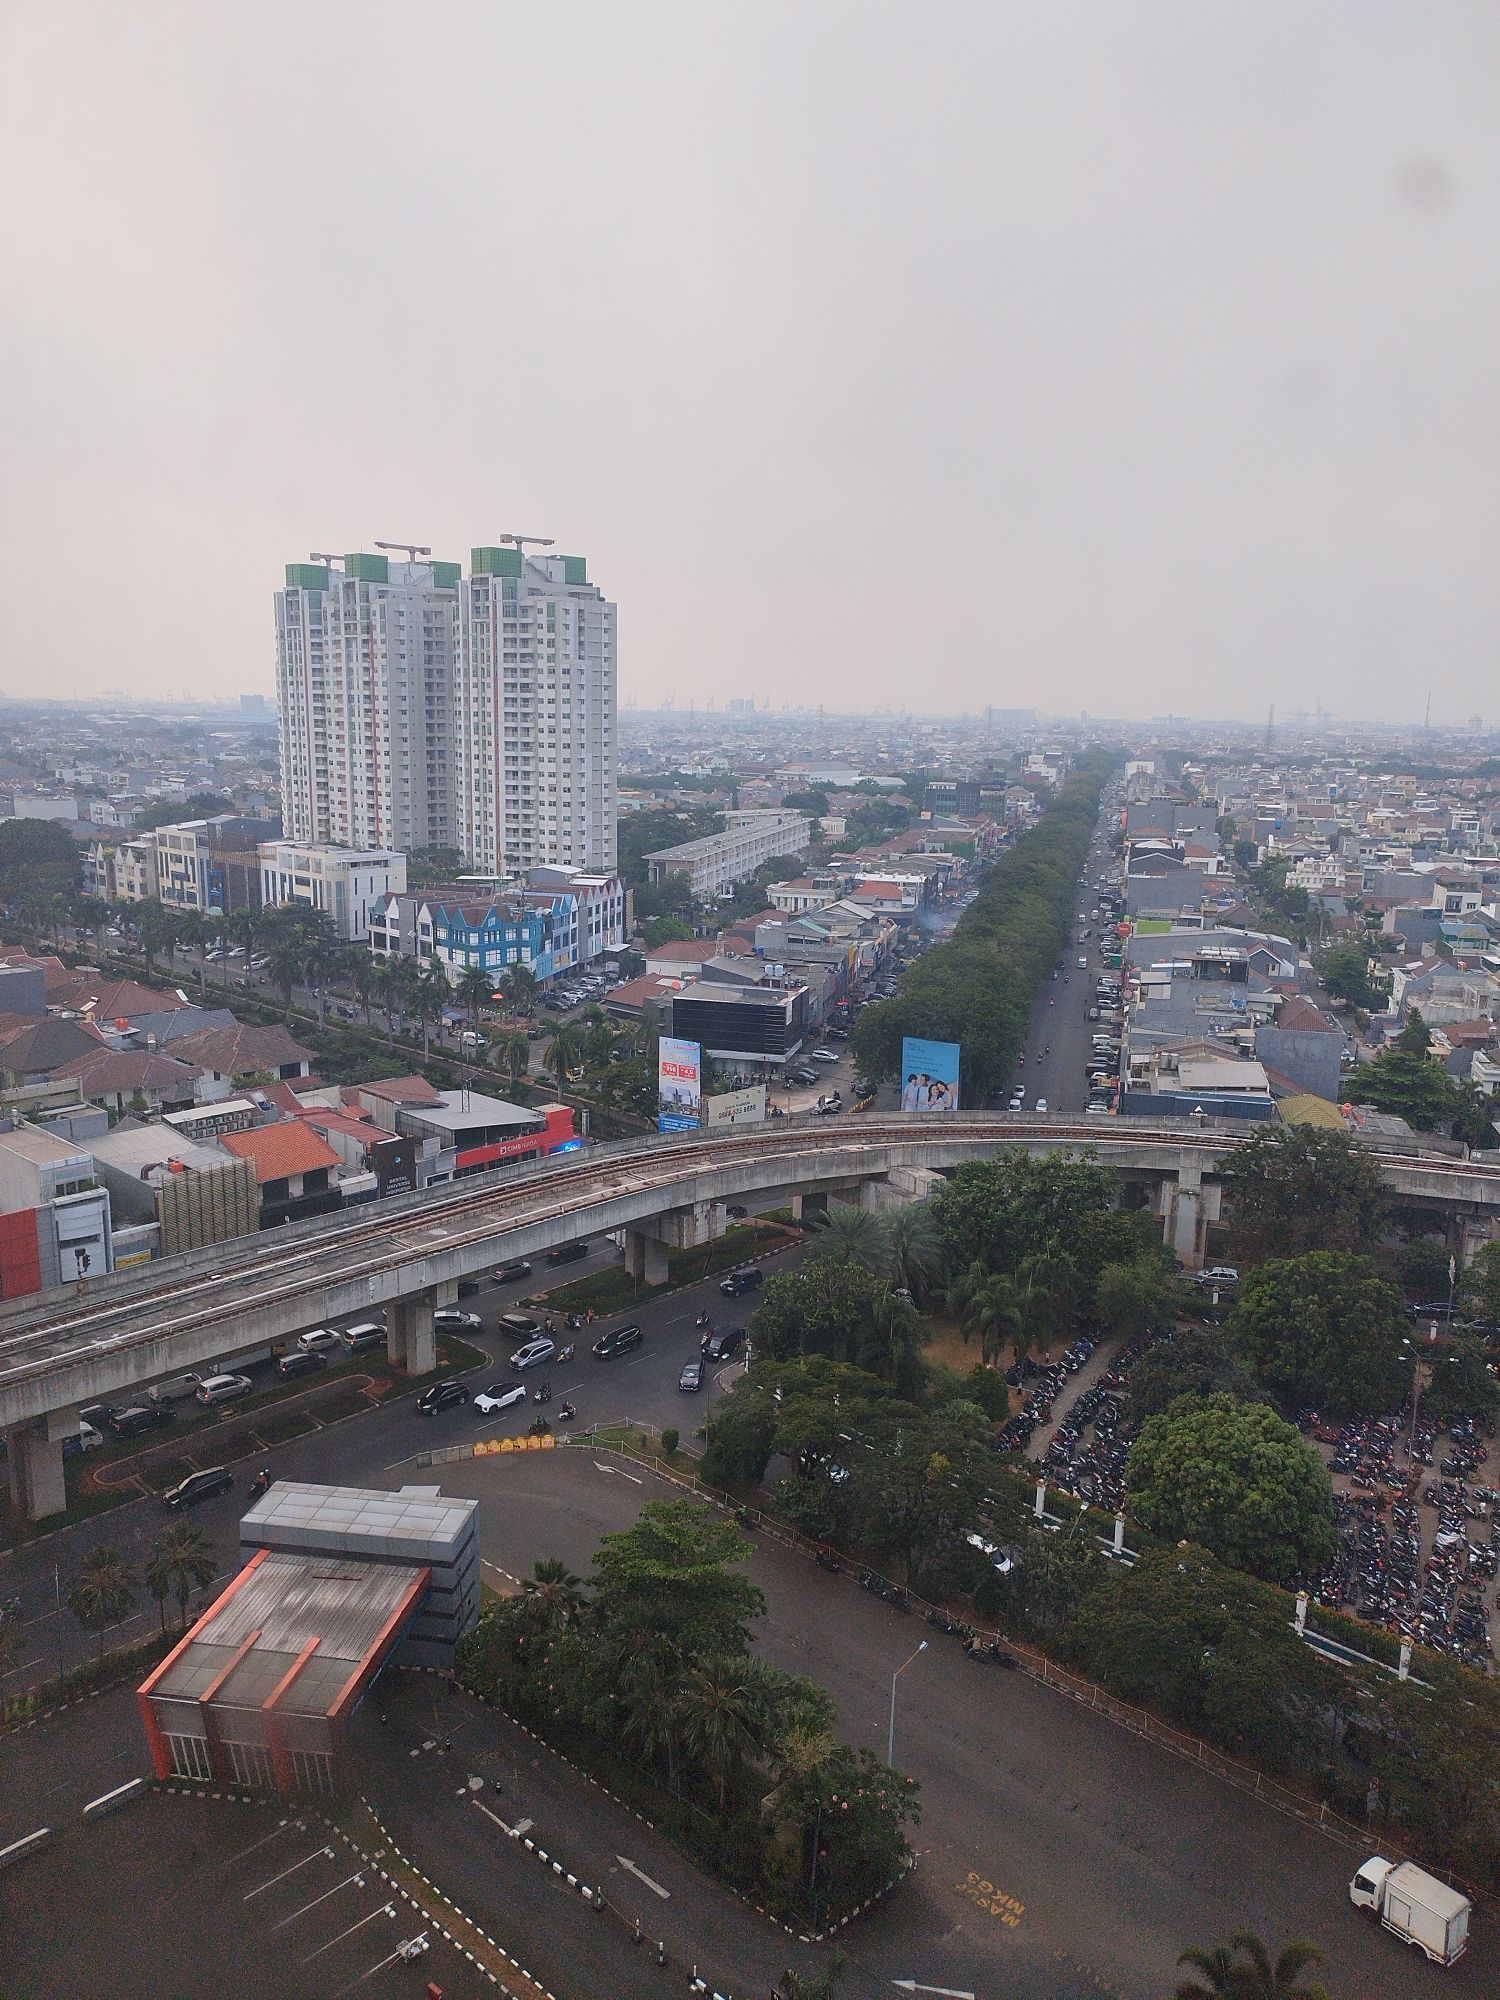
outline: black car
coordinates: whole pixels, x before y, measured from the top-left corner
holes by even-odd
[[[680,1374],[678,1387],[681,1393],[696,1393],[702,1390],[705,1368],[702,1358],[691,1360],[685,1364]]]
[[[191,1473],[164,1493],[163,1498],[168,1508],[177,1509],[231,1490],[235,1481],[229,1469],[220,1467],[201,1469]]]
[[[587,1256],[589,1249],[588,1241],[580,1241],[557,1246],[547,1252],[549,1264],[561,1264],[581,1259]]]
[[[746,1337],[746,1329],[726,1329],[708,1335],[702,1344],[702,1356],[705,1363],[716,1364],[730,1359],[744,1344]]]
[[[760,1289],[764,1281],[762,1272],[757,1268],[749,1268],[729,1273],[721,1282],[719,1288],[723,1296],[732,1297]]]
[[[322,1352],[295,1351],[282,1356],[277,1364],[278,1372],[283,1378],[293,1378],[321,1371],[328,1366],[328,1356]]]
[[[746,1205],[739,1203],[731,1203],[726,1205],[726,1214],[730,1219],[742,1220],[747,1218],[749,1212]]]
[[[531,1276],[533,1267],[530,1262],[523,1260],[515,1260],[498,1266],[493,1274],[495,1283],[506,1283],[520,1280]]]
[[[118,1437],[125,1438],[141,1434],[175,1420],[175,1412],[168,1407],[152,1403],[132,1406],[114,1411],[108,1419],[109,1428]]]
[[[470,1392],[465,1384],[451,1380],[432,1385],[416,1398],[416,1410],[425,1415],[432,1415],[469,1402]]]
[[[642,1345],[643,1333],[639,1325],[631,1324],[611,1329],[593,1343],[592,1351],[596,1359],[607,1360]]]

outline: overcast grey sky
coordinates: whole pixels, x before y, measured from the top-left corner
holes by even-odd
[[[1263,714],[1268,702],[1391,719],[1500,711],[1500,7],[1457,0],[1025,0],[850,0],[294,5],[11,3],[0,19],[0,686],[5,692],[271,688],[272,595],[287,559],[409,536],[452,558],[506,529],[554,535],[620,603],[621,694],[951,709],[1034,703],[1062,712]]]

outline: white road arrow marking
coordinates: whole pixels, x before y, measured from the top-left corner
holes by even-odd
[[[599,1462],[594,1460],[594,1468],[604,1473],[627,1478],[632,1483],[643,1484],[642,1479],[624,1472],[621,1468]]]
[[[648,1876],[635,1864],[624,1855],[616,1855],[617,1862],[645,1886],[662,1899],[670,1899],[671,1892]]]
[[[941,2000],[975,2000],[975,1996],[972,1992],[938,1987],[922,1984],[909,1979],[891,1981],[897,1988],[908,1992],[929,1994],[939,1996]]]

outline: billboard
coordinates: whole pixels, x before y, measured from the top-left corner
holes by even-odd
[[[911,1112],[952,1112],[959,1108],[960,1045],[906,1036],[902,1043],[900,1109]]]
[[[762,1084],[708,1097],[705,1104],[706,1124],[710,1130],[762,1122],[766,1119],[767,1099],[766,1085]]]
[[[658,1127],[663,1133],[698,1128],[701,1096],[701,1049],[697,1042],[659,1036],[658,1073]]]

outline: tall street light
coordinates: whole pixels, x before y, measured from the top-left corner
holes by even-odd
[[[909,1657],[893,1672],[891,1680],[891,1695],[888,1739],[887,1764],[893,1766],[894,1758],[894,1737],[896,1706],[897,1683],[900,1675],[923,1651],[927,1650],[928,1642],[924,1639]]]

